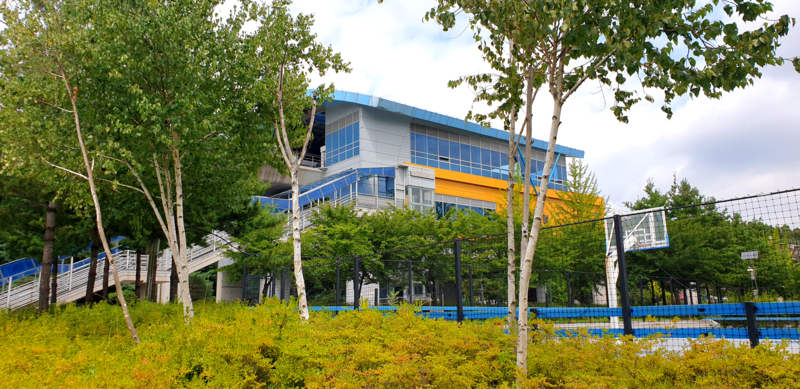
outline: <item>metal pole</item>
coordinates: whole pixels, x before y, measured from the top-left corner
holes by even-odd
[[[759,343],[759,334],[756,322],[756,318],[755,314],[756,308],[753,302],[745,302],[744,304],[747,321],[748,331],[748,335],[750,342],[752,348],[756,347]]]
[[[72,287],[73,278],[74,258],[75,257],[71,257],[70,259],[69,276],[69,291],[71,291]]]
[[[645,305],[644,301],[643,282],[642,276],[640,274],[639,279],[640,298],[640,305]]]
[[[621,294],[621,301],[623,317],[624,331],[624,335],[633,335],[630,304],[628,292],[628,281],[625,254],[623,232],[620,215],[615,215],[614,220],[616,240],[616,244],[618,261],[620,290]]]
[[[460,324],[464,319],[463,302],[462,279],[461,268],[461,254],[460,239],[456,238],[454,242],[455,266],[457,305],[457,320]]]
[[[567,269],[567,271],[565,271],[566,291],[567,297],[567,305],[568,307],[572,307],[572,302],[570,284],[570,273]]]
[[[377,307],[379,306],[379,289],[375,289],[374,292],[374,306]]]
[[[651,302],[653,306],[657,305],[656,300],[656,296],[654,288],[654,282],[653,280],[649,280],[649,282],[651,290]]]
[[[360,261],[358,255],[354,259],[354,282],[353,286],[354,298],[354,310],[358,310],[360,306],[360,282],[359,275]]]
[[[340,306],[340,258],[337,258],[336,267],[336,279],[335,298],[335,306]]]
[[[676,303],[678,302],[677,298],[675,294],[674,283],[672,278],[670,278],[669,282],[672,296],[671,297],[671,305],[677,305]]]
[[[11,277],[8,278],[7,298],[7,310],[10,311],[10,307],[11,291],[12,284],[13,278]]]
[[[474,306],[473,287],[473,283],[472,264],[468,265],[469,273],[469,302],[470,306]]]
[[[284,301],[287,297],[285,292],[286,282],[285,277],[286,279],[286,270],[285,268],[281,268],[281,284],[280,297],[281,301]]]
[[[407,299],[409,303],[413,303],[413,270],[412,263],[409,259],[408,264],[408,284]]]

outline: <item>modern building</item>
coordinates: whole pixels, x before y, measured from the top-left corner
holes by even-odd
[[[319,204],[341,203],[354,204],[359,208],[366,210],[405,206],[421,211],[434,209],[443,214],[452,209],[468,209],[479,213],[497,209],[497,202],[502,201],[500,189],[506,189],[509,165],[507,159],[508,133],[433,112],[369,95],[340,91],[336,91],[333,100],[318,108],[313,129],[313,137],[299,173],[302,229],[309,226],[308,217]],[[558,198],[560,191],[566,190],[567,158],[583,158],[584,151],[556,145],[556,163],[548,183],[541,183],[547,142],[533,139],[532,161],[522,159],[525,138],[521,142],[518,160],[522,168],[531,169],[534,187],[549,185],[548,197]],[[270,183],[270,190],[256,199],[263,204],[287,211],[291,210],[290,178],[267,166],[260,173],[261,180]],[[218,281],[217,300],[234,300],[241,297],[241,284],[235,285]],[[230,260],[223,259],[219,266],[225,266]],[[224,272],[219,279],[225,280]]]
[[[507,153],[508,133],[473,123],[369,95],[337,91],[333,99],[318,109],[313,130],[313,137],[299,176],[301,188],[300,205],[306,211],[322,201],[357,201],[358,207],[375,208],[406,205],[421,212],[435,208],[443,212],[452,207],[480,212],[496,209],[500,189],[507,188],[508,166]],[[257,198],[265,205],[271,205],[282,210],[291,210],[290,180],[270,167],[265,167],[260,174],[263,181],[271,183],[270,191]],[[567,158],[583,158],[584,151],[557,145],[555,166],[548,187],[560,192],[566,189]],[[547,142],[534,139],[532,161],[525,161],[520,151],[518,160],[523,168],[531,169],[534,187],[541,186]],[[550,191],[552,197],[558,197],[557,192]]]

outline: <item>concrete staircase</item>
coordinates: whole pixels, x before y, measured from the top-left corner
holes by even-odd
[[[216,232],[207,236],[204,240],[204,244],[192,246],[189,251],[188,259],[189,273],[194,272],[219,261],[223,256],[228,239],[227,234],[220,232]],[[58,275],[58,290],[57,299],[58,303],[69,303],[85,297],[88,280],[89,268],[89,260],[84,263]],[[0,294],[0,309],[14,310],[38,303],[40,278],[33,281],[13,287],[10,282]],[[134,283],[136,275],[136,255],[134,251],[126,250],[113,253],[121,283]],[[156,284],[164,284],[169,283],[172,264],[172,252],[168,249],[161,252],[157,260]],[[105,262],[103,257],[98,259],[97,268],[97,277],[95,283],[95,291],[100,291],[102,287],[102,276]],[[143,281],[147,271],[147,265],[150,259],[147,255],[142,255],[140,276]],[[113,289],[114,283],[113,277],[109,276],[109,287]]]

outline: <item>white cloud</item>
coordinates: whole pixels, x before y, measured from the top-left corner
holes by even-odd
[[[705,194],[726,198],[786,188],[800,185],[800,153],[795,150],[800,142],[799,120],[800,76],[787,65],[782,68],[767,70],[755,87],[725,95],[721,100],[695,99],[675,106],[673,120],[667,120],[657,104],[641,103],[632,110],[628,126],[617,122],[595,86],[587,85],[569,101],[565,109],[558,143],[584,150],[587,161],[596,172],[602,189],[611,196],[614,203],[636,199],[649,176],[653,177],[660,188],[668,188],[674,173],[686,177]],[[455,31],[443,32],[436,23],[422,21],[425,12],[434,5],[431,0],[387,0],[380,5],[374,0],[296,0],[292,7],[295,12],[315,13],[319,41],[330,45],[352,64],[353,73],[332,75],[320,81],[335,83],[337,89],[371,94],[463,119],[472,106],[473,94],[466,88],[448,89],[447,80],[487,70],[469,30],[462,33],[463,23]],[[546,139],[549,129],[550,97],[541,93],[536,108],[535,138]],[[780,51],[785,56],[800,55],[800,32],[792,31]],[[775,14],[800,15],[800,2],[793,0],[775,0]]]

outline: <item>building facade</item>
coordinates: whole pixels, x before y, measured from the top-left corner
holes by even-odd
[[[332,101],[323,105],[316,116],[313,137],[299,178],[301,187],[300,205],[306,212],[322,202],[341,201],[356,202],[359,208],[381,208],[389,205],[406,206],[421,211],[435,210],[444,213],[451,209],[469,209],[480,213],[496,209],[498,201],[503,201],[498,189],[506,189],[509,165],[507,158],[508,133],[373,96],[347,92],[337,91]],[[518,160],[522,169],[531,169],[533,186],[549,185],[551,196],[558,197],[558,191],[566,190],[567,158],[583,158],[584,151],[556,145],[556,162],[549,183],[542,183],[546,142],[534,139],[532,161],[525,161],[520,150]],[[288,176],[281,177],[273,168],[265,167],[261,179],[272,182],[270,191],[256,198],[263,204],[282,210],[291,210]],[[525,138],[519,148],[524,148]]]

